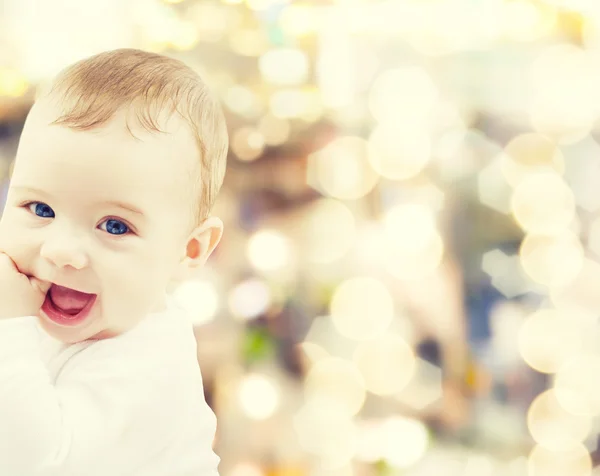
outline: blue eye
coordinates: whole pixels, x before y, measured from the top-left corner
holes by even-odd
[[[118,220],[114,219],[108,219],[100,225],[100,228],[110,234],[115,235],[123,235],[129,233],[130,229],[126,224]]]
[[[27,205],[27,206],[31,212],[40,217],[45,218],[54,218],[55,214],[51,207],[44,203],[40,202],[33,202]]]

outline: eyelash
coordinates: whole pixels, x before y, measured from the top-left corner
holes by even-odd
[[[123,223],[127,228],[127,232],[120,234],[112,234],[105,230],[100,230],[113,237],[119,238],[124,237],[130,235],[136,235],[134,228],[126,221],[118,217],[108,216],[98,225],[98,229],[100,229],[100,225],[106,223],[111,220],[117,221]],[[31,210],[30,207],[35,204],[40,204],[45,205],[52,209],[51,207],[43,202],[35,201],[31,201],[23,203],[19,206],[25,209],[31,213],[38,218],[55,218],[53,217],[41,217]],[[53,209],[53,213],[55,213]]]

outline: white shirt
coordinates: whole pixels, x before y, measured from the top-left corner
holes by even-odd
[[[35,316],[0,320],[0,476],[218,476],[219,457],[211,450],[216,428],[216,417],[205,401],[192,325],[184,313],[171,305],[168,311],[150,315],[129,332],[114,338],[65,346],[42,331]]]

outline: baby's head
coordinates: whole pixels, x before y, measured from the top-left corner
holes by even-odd
[[[58,75],[48,92],[40,97],[29,114],[20,141],[6,205],[0,224],[0,249],[10,255],[23,273],[53,283],[40,314],[41,324],[53,336],[68,343],[117,335],[133,327],[146,315],[162,306],[168,284],[204,263],[219,241],[222,233],[222,221],[209,215],[224,176],[228,143],[225,121],[220,107],[198,75],[181,62],[161,55],[128,49],[103,53],[72,65]]]

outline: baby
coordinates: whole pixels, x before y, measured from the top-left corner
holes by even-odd
[[[219,459],[212,450],[217,420],[205,401],[191,321],[168,297],[167,288],[203,265],[222,237],[223,222],[209,214],[224,177],[228,142],[223,112],[200,78],[183,62],[130,48],[102,53],[74,64],[60,73],[47,93],[41,96],[30,111],[21,137],[5,209],[0,222],[0,475],[15,476],[53,475],[60,476],[190,476],[217,475]]]

